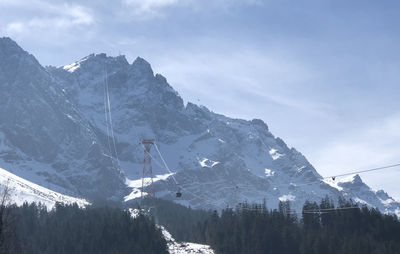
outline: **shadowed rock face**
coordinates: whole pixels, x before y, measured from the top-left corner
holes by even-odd
[[[140,138],[154,138],[173,173],[184,195],[178,201],[174,197],[178,187],[172,178],[164,175],[168,173],[161,165],[161,159],[152,147],[153,175],[162,175],[154,185],[157,196],[194,207],[221,208],[241,202],[261,202],[265,200],[270,208],[277,207],[279,201],[291,201],[298,211],[306,200],[319,201],[327,195],[335,200],[343,196],[362,201],[388,212],[394,212],[400,205],[380,192],[375,193],[358,178],[331,185],[321,181],[321,177],[303,155],[294,148],[289,148],[282,139],[274,137],[263,120],[255,119],[251,121],[230,118],[215,113],[202,106],[189,103],[185,106],[182,99],[162,75],[154,74],[149,63],[139,57],[130,65],[123,56],[109,57],[104,54],[90,55],[70,65],[44,68],[30,55],[22,50],[12,40],[0,38],[0,92],[2,96],[0,115],[0,159],[7,169],[11,168],[15,173],[51,188],[95,198],[112,198],[121,199],[128,193],[125,185],[125,176],[131,180],[140,180],[143,160],[143,148],[138,145]],[[113,132],[115,137],[115,149],[111,137],[110,127],[105,118],[105,81],[107,81],[111,107]],[[133,191],[138,191],[137,185],[132,184]],[[119,171],[117,156],[122,167]]]
[[[66,192],[70,191],[76,194],[81,194],[91,197],[112,197],[117,193],[121,193],[124,187],[124,178],[122,174],[111,167],[108,157],[104,156],[101,142],[86,120],[79,113],[71,102],[65,96],[61,86],[54,79],[36,60],[33,56],[24,51],[14,42],[6,37],[0,40],[0,99],[0,133],[1,141],[0,158],[4,163],[3,167],[14,169],[15,173],[24,176],[34,173],[30,178],[39,183],[48,182],[57,185]]]

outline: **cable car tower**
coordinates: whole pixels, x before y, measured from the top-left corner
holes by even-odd
[[[141,198],[143,199],[146,195],[152,197],[156,196],[155,195],[153,184],[153,179],[152,170],[151,159],[150,150],[152,145],[154,145],[154,140],[150,139],[144,139],[139,142],[143,145],[144,149],[144,161],[142,179]],[[146,193],[144,190],[146,187]]]

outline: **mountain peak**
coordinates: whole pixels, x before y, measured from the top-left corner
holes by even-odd
[[[139,73],[151,76],[155,76],[154,75],[153,71],[149,62],[148,62],[144,59],[140,57],[137,57],[133,62],[131,66],[131,68],[134,72],[135,74],[139,74]]]
[[[377,192],[376,190],[376,194],[380,199],[385,200],[391,199],[391,198],[386,192],[382,190],[378,190]]]
[[[356,174],[348,177],[344,178],[339,181],[338,185],[342,187],[348,187],[352,188],[355,187],[359,187],[363,185],[365,185],[361,178],[358,174]]]
[[[134,65],[138,64],[139,65],[146,65],[150,66],[149,62],[147,62],[143,57],[142,59],[139,55],[134,61],[132,64]]]
[[[260,126],[261,128],[267,130],[265,131],[269,131],[268,125],[262,120],[260,119],[254,119],[250,121],[253,122],[251,123],[257,126]]]
[[[20,49],[18,50],[23,51],[23,49],[14,41],[11,38],[7,37],[0,37],[0,49]]]
[[[67,71],[72,73],[81,68],[89,68],[87,69],[94,68],[100,68],[104,70],[104,68],[111,69],[115,67],[124,67],[129,65],[128,61],[127,60],[124,55],[121,55],[116,57],[108,56],[104,53],[101,53],[97,54],[91,54],[85,57],[80,60],[73,63],[72,64],[63,66],[62,68]]]
[[[347,179],[348,182],[357,183],[362,184],[363,182],[359,174],[355,174],[353,175],[352,175],[348,178]],[[345,179],[344,180],[345,182]]]
[[[358,175],[360,174],[357,174],[353,176],[352,182],[356,184],[362,184],[363,182],[360,176]]]
[[[43,68],[33,55],[30,54],[24,50],[14,41],[8,37],[2,37],[0,40],[0,84],[10,83],[15,82],[18,72],[30,73],[28,77],[32,78],[32,74],[36,71]]]
[[[189,180],[188,192],[180,199],[182,203],[196,208],[219,209],[227,204],[233,206],[240,201],[259,202],[265,199],[272,208],[278,207],[280,200],[293,200],[293,209],[300,210],[306,200],[317,201],[327,195],[336,200],[340,197],[352,198],[389,211],[400,209],[400,204],[387,197],[383,192],[374,192],[356,175],[328,184],[307,185],[322,178],[303,155],[293,148],[289,149],[285,142],[268,131],[268,125],[258,118],[250,121],[226,117],[189,102],[184,108],[183,100],[162,75],[154,75],[151,66],[145,59],[138,57],[130,65],[124,56],[111,57],[103,53],[89,55],[70,65],[55,69],[49,66],[47,72],[28,54],[9,38],[0,38],[0,85],[4,100],[0,100],[0,139],[4,140],[0,149],[0,164],[20,163],[18,174],[23,174],[65,191],[82,194],[88,197],[122,199],[128,192],[127,187],[132,188],[132,194],[141,190],[133,185],[125,186],[124,182],[140,183],[143,152],[136,142],[142,138],[153,137],[178,181],[183,184]],[[153,170],[159,181],[154,183],[157,197],[170,199],[170,193],[176,191],[175,184],[162,166]],[[189,193],[198,193],[206,200],[200,200]],[[123,168],[115,166],[117,154]],[[237,194],[231,196],[233,186]],[[106,83],[110,91],[104,91]],[[104,112],[104,103],[109,112]],[[113,125],[112,136],[109,129]],[[125,170],[127,180],[121,170]],[[211,188],[198,188],[207,185]],[[111,111],[113,116],[111,126]]]
[[[22,49],[15,41],[8,37],[1,37],[0,40],[0,61],[8,61],[8,58],[13,57],[19,57],[23,55],[25,55],[29,57],[32,57],[29,53]]]

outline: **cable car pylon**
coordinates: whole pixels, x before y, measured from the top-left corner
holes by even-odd
[[[155,197],[155,193],[153,185],[153,176],[152,172],[151,157],[152,159],[150,152],[151,146],[154,145],[154,140],[150,139],[143,139],[139,142],[143,145],[144,149],[144,160],[142,176],[142,178],[141,199],[142,199],[146,196],[153,197]],[[145,190],[146,187],[146,192]]]

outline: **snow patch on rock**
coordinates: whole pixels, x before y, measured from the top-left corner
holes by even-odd
[[[270,149],[269,153],[273,160],[276,160],[282,157],[284,154],[280,154],[276,149]]]
[[[283,202],[288,201],[294,201],[296,197],[290,194],[286,194],[288,195],[284,195],[280,197],[279,196],[279,200]]]
[[[274,176],[275,173],[276,172],[270,169],[266,168],[265,171],[265,176],[270,177],[270,176]]]
[[[220,163],[221,162],[211,160],[206,158],[203,158],[199,160],[199,165],[200,163],[201,167],[206,167],[211,168]]]
[[[125,202],[133,199],[141,197],[142,179],[132,180],[126,178],[126,185],[132,189],[130,194],[124,197],[124,200]],[[169,173],[167,174],[161,175],[157,175],[154,177],[153,178],[153,183],[161,180],[165,180],[173,174]],[[149,178],[145,178],[145,180],[150,180]],[[144,181],[147,182],[149,181]]]

